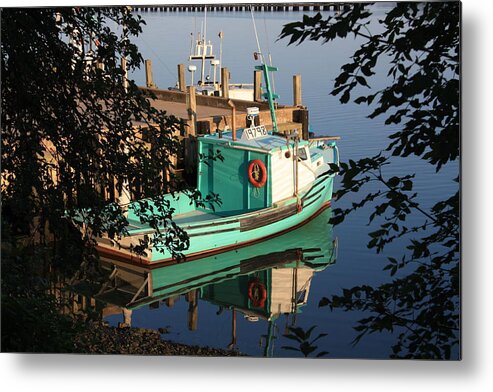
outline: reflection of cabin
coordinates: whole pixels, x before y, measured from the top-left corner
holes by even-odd
[[[257,317],[268,320],[285,313],[298,313],[301,307],[307,303],[311,281],[315,271],[310,268],[301,266],[300,268],[274,268],[242,276],[235,279],[209,285],[203,288],[201,298],[217,305],[236,309],[251,318]],[[262,301],[261,293],[254,294],[250,288],[254,285],[265,290],[265,301]]]

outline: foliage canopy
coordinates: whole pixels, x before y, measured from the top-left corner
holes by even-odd
[[[155,241],[163,241],[177,256],[187,244],[187,236],[172,220],[173,210],[161,195],[166,191],[174,191],[183,187],[172,175],[173,157],[181,148],[177,138],[183,123],[152,107],[150,95],[146,95],[126,76],[126,69],[135,70],[144,61],[132,41],[142,30],[143,20],[126,7],[100,8],[65,8],[9,8],[1,10],[1,84],[2,260],[2,350],[7,351],[70,351],[73,323],[58,313],[60,304],[46,292],[47,282],[42,278],[55,267],[61,267],[65,275],[97,272],[91,248],[85,246],[94,234],[105,232],[112,236],[122,233],[127,223],[123,198],[117,199],[127,186],[137,198],[144,196],[152,199],[153,203],[143,200],[138,209],[142,223],[147,223],[156,230]],[[74,216],[83,209],[91,226],[91,232],[82,243],[79,231],[74,231],[66,218]],[[55,241],[46,249],[41,246],[47,239]],[[197,194],[189,192],[191,199],[197,198]]]
[[[151,204],[143,201],[141,219],[155,228],[171,250],[179,253],[187,244],[186,234],[172,222],[172,211],[160,196],[167,191],[174,191],[181,186],[172,178],[173,157],[180,149],[177,137],[183,124],[175,118],[153,107],[150,98],[125,76],[125,69],[134,70],[144,61],[131,39],[141,32],[144,21],[126,7],[106,8],[66,8],[3,9],[1,14],[2,54],[2,191],[4,222],[16,232],[32,235],[43,231],[45,221],[56,235],[62,235],[65,225],[63,215],[72,215],[82,208],[86,208],[93,233],[108,232],[111,236],[120,233],[127,223],[122,206],[114,202],[118,193],[123,193],[127,183],[137,200],[143,196],[154,198],[155,209],[152,214],[145,213]],[[39,225],[33,228],[33,217]]]

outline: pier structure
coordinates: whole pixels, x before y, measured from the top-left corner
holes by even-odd
[[[184,127],[178,136],[184,147],[184,156],[176,158],[176,169],[174,174],[183,175],[193,183],[196,176],[197,159],[196,140],[198,136],[239,129],[247,127],[247,108],[255,107],[259,109],[259,123],[266,127],[267,131],[273,131],[272,119],[268,102],[261,99],[261,75],[259,71],[254,71],[253,80],[255,101],[249,101],[229,98],[224,90],[222,96],[215,96],[196,94],[195,86],[185,86],[183,73],[185,68],[183,64],[178,65],[178,88],[170,90],[158,89],[152,80],[152,64],[150,60],[146,60],[146,87],[140,87],[144,93],[151,93],[156,97],[151,100],[151,105],[183,121]],[[309,123],[308,110],[302,103],[301,75],[293,75],[293,105],[280,104],[276,105],[277,128],[279,133],[286,134],[297,132],[303,140],[309,138]],[[221,68],[221,88],[226,85],[229,78],[229,72],[228,68]],[[143,125],[135,122],[133,126],[137,129]]]
[[[224,3],[200,4],[175,4],[153,5],[141,5],[132,7],[137,11],[142,12],[203,12],[207,8],[208,11],[232,12],[241,12],[253,10],[253,11],[274,12],[303,11],[342,11],[350,8],[350,3],[346,3],[334,2],[330,3],[324,2],[299,2],[297,3]]]
[[[168,90],[157,88],[152,78],[152,63],[149,59],[145,62],[146,80],[146,86],[140,86],[141,91],[154,94],[155,98],[150,101],[154,107],[180,119],[183,126],[175,131],[175,136],[181,141],[184,151],[182,155],[173,157],[173,173],[163,171],[160,175],[169,182],[171,174],[184,179],[191,185],[195,185],[198,154],[197,147],[197,136],[247,127],[247,108],[258,107],[260,124],[264,125],[268,131],[272,131],[272,120],[268,103],[261,98],[261,79],[258,71],[254,71],[252,77],[254,79],[255,101],[248,101],[219,96],[213,96],[196,94],[195,87],[186,85],[183,73],[185,68],[182,64],[178,65],[178,79],[181,84],[178,89]],[[301,79],[300,75],[294,75],[293,80],[294,101],[292,105],[277,105],[276,112],[279,133],[289,134],[295,131],[304,139],[308,139],[308,109],[302,105],[301,94]],[[90,178],[104,199],[110,202],[119,201],[124,194],[128,192],[130,200],[136,200],[146,196],[139,182],[131,183],[126,191],[122,189],[117,178]],[[49,140],[45,140],[45,157],[52,165],[51,175],[56,185],[59,174],[57,168],[56,148]],[[149,151],[153,151],[152,140],[146,140],[146,129],[148,125],[134,120],[132,126],[136,135],[146,141],[146,145]],[[229,72],[227,68],[223,68],[221,74],[225,78],[229,78]],[[77,198],[78,194],[72,196]]]

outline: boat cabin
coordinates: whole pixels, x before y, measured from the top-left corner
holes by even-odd
[[[292,139],[268,133],[264,126],[254,126],[242,130],[238,130],[234,136],[232,132],[226,132],[209,135],[198,138],[199,161],[198,168],[198,188],[203,196],[212,193],[219,195],[222,204],[215,207],[214,213],[223,216],[237,215],[273,206],[291,198],[305,189],[310,187],[323,163],[323,156],[309,147],[309,142],[304,140],[296,141]],[[294,158],[297,154],[298,165]]]

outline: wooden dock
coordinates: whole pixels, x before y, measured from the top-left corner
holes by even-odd
[[[235,99],[223,96],[202,95],[197,94],[194,86],[186,86],[184,74],[185,68],[183,64],[178,65],[177,80],[182,81],[182,88],[167,90],[157,88],[152,79],[152,60],[146,60],[146,86],[139,87],[143,93],[152,93],[151,105],[157,109],[165,111],[167,116],[174,116],[180,120],[182,125],[176,129],[174,135],[181,143],[183,147],[179,156],[172,157],[173,169],[169,168],[161,173],[162,178],[170,178],[171,174],[186,181],[191,186],[195,186],[198,154],[197,147],[197,137],[218,132],[229,131],[247,127],[247,108],[256,106],[259,110],[259,122],[269,131],[273,130],[272,119],[268,102],[263,100],[260,95],[262,80],[258,77],[260,71],[256,71],[252,74],[255,100],[251,101]],[[310,139],[309,130],[309,112],[302,102],[301,75],[293,75],[293,104],[276,104],[276,112],[278,132],[282,134],[289,134],[296,131],[301,138],[306,140]],[[111,202],[118,201],[122,195],[120,179],[111,177],[105,178],[88,178],[104,199]],[[45,158],[52,166],[50,173],[55,185],[58,181],[57,156],[55,146],[49,140],[45,140]],[[133,120],[132,125],[134,132],[144,140],[149,151],[153,150],[152,140],[147,140],[146,131],[148,124]],[[132,200],[139,199],[146,196],[138,179],[135,183],[130,183],[127,190]],[[229,80],[229,72],[227,68],[222,68],[221,76]],[[228,84],[221,80],[220,84],[223,95],[226,91],[224,86]],[[78,191],[73,195],[66,195],[78,199]]]
[[[307,3],[300,2],[298,3],[238,3],[194,4],[177,4],[155,5],[144,5],[134,6],[133,9],[140,12],[204,12],[207,7],[207,11],[230,12],[249,12],[251,8],[253,11],[274,12],[319,11],[342,11],[350,8],[351,4],[335,2],[330,3],[324,2],[313,2]]]

